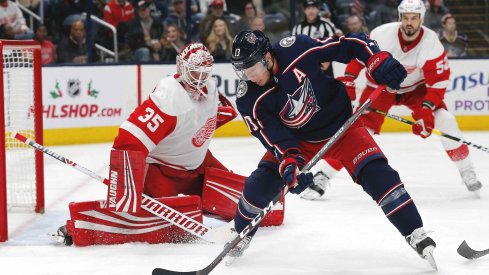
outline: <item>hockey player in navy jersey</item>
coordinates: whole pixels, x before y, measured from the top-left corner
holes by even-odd
[[[355,57],[366,64],[370,74],[376,82],[395,90],[400,88],[400,84],[406,76],[406,71],[401,64],[388,53],[380,50],[376,43],[363,34],[350,33],[344,36],[316,39],[301,35],[287,37],[272,46],[266,36],[258,31],[243,31],[234,38],[232,50],[232,62],[237,75],[242,79],[237,90],[237,107],[252,134],[259,139],[267,151],[260,161],[256,170],[247,178],[234,220],[236,232],[241,232],[258,213],[273,199],[286,183],[290,192],[298,194],[312,184],[313,178],[311,172],[301,173],[301,169],[323,146],[327,141],[352,115],[351,103],[343,83],[322,73],[320,69],[320,62],[336,61],[347,63]],[[433,252],[436,245],[423,229],[423,222],[412,199],[402,183],[398,173],[390,167],[386,158],[365,127],[357,122],[351,126],[323,157],[340,161],[353,179],[381,208],[389,220],[400,232],[416,252],[436,269]],[[227,264],[240,256],[250,243],[255,230],[238,244],[228,255]]]

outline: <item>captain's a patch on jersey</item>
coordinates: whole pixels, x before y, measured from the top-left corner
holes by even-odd
[[[294,36],[288,36],[290,37],[286,37],[280,40],[279,44],[283,47],[289,47],[296,41],[296,37]]]
[[[238,86],[236,95],[237,97],[238,98],[239,98],[245,95],[247,91],[248,87],[247,88],[247,83],[245,81],[241,81]]]

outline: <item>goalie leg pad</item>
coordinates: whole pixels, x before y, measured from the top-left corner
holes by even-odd
[[[235,224],[235,228],[239,233],[246,227],[255,216],[261,212],[263,208],[267,206],[277,193],[282,192],[283,183],[279,173],[277,165],[262,161],[256,170],[246,179],[243,193],[239,201],[237,211],[234,218]],[[284,198],[282,193],[282,199],[273,207],[271,212],[267,215],[262,223],[263,226],[270,225],[280,225],[283,223],[284,213]],[[255,232],[250,232],[252,236]],[[275,166],[275,170],[274,168],[270,166]]]
[[[404,236],[408,235],[415,229],[423,226],[422,220],[416,207],[412,199],[402,183],[398,173],[388,165],[387,160],[383,159],[376,159],[363,167],[358,176],[358,182],[362,187],[377,203],[382,209],[389,220],[400,232]]]
[[[120,244],[132,242],[163,243],[188,242],[196,239],[196,237],[158,217],[146,211],[141,211],[134,213],[115,212],[107,210],[105,206],[106,201],[88,201],[90,202],[70,203],[69,207],[71,219],[67,221],[67,232],[71,236],[75,245],[80,246],[84,246],[106,244]],[[200,222],[203,221],[200,196],[186,196],[180,197],[159,198],[157,200],[179,211]]]
[[[242,194],[245,183],[246,177],[224,170],[213,168],[206,168],[202,198],[202,205],[205,212],[217,215],[228,221],[232,219],[235,215],[238,207],[238,202]],[[282,197],[281,204],[282,207],[277,206],[266,216],[261,225],[264,226],[272,226],[281,225],[283,221],[284,211],[284,202]]]
[[[141,205],[141,200],[143,185],[145,161],[145,157],[143,152],[136,151],[114,150],[111,151],[110,158],[110,173],[107,200],[107,210],[132,213],[139,212]]]
[[[246,177],[224,170],[213,168],[207,168],[205,173],[203,190],[202,195],[202,205],[205,212],[217,215],[227,220],[231,220],[236,212],[238,202],[243,190]]]

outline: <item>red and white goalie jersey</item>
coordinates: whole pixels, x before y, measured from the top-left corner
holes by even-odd
[[[396,93],[405,93],[414,91],[419,84],[425,84],[428,92],[426,99],[432,101],[436,105],[442,101],[447,87],[450,75],[450,71],[446,54],[444,49],[435,32],[423,26],[421,27],[419,37],[412,42],[407,43],[403,40],[400,29],[400,22],[394,22],[379,26],[371,32],[370,38],[376,41],[381,49],[390,53],[404,66],[407,71],[407,77],[401,85],[401,89]],[[368,79],[368,86],[376,87],[372,79]]]
[[[192,170],[198,168],[202,163],[207,153],[211,138],[216,128],[216,117],[219,101],[216,85],[211,77],[204,88],[207,92],[207,99],[198,101],[192,99],[182,85],[177,80],[178,74],[161,79],[148,99],[138,106],[126,121],[121,125],[118,137],[114,140],[114,149],[141,151],[147,155],[146,163],[157,163],[183,170]]]

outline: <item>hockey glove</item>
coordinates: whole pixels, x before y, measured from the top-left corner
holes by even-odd
[[[218,106],[216,128],[218,128],[223,125],[237,117],[237,112],[229,100],[224,96],[220,94],[219,93],[220,106]]]
[[[423,108],[414,109],[412,113],[412,115],[415,121],[415,124],[413,124],[412,129],[413,133],[422,137],[422,138],[426,138],[430,136],[434,127],[434,119],[433,110],[425,106],[421,107]]]
[[[369,57],[367,64],[367,70],[370,76],[379,84],[386,84],[390,88],[396,90],[400,90],[400,84],[403,82],[407,75],[405,68],[389,53],[385,51],[381,51]]]
[[[284,158],[280,165],[279,170],[281,175],[284,182],[288,187],[291,193],[299,194],[308,187],[313,184],[313,176],[311,172],[303,173],[299,171],[304,165],[304,159],[297,151],[295,152],[286,153]]]
[[[345,74],[345,76],[340,76],[336,78],[336,79],[340,81],[344,84],[348,95],[351,101],[354,101],[356,98],[356,91],[355,78],[353,75]]]

